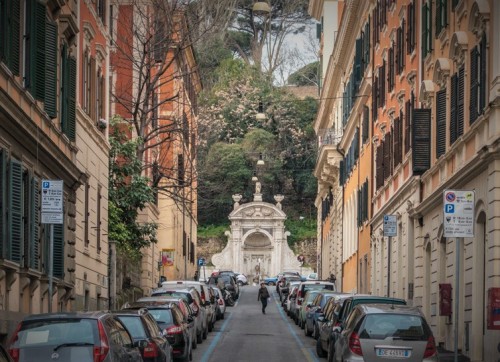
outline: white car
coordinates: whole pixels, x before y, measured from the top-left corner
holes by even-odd
[[[316,273],[309,273],[311,274],[307,275],[306,280],[318,280],[318,274]]]
[[[217,311],[216,309],[217,315],[217,319],[224,319],[226,309],[226,305],[223,296],[222,292],[219,288],[215,287],[212,287],[212,288],[216,294],[217,306],[216,305]]]
[[[237,282],[240,286],[245,285],[249,284],[248,283],[247,277],[243,274],[238,274],[236,277]]]

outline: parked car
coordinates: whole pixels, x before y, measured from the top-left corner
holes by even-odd
[[[146,302],[153,301],[159,298],[177,298],[181,297],[187,301],[195,316],[196,339],[196,343],[201,343],[208,335],[207,312],[207,307],[202,305],[201,298],[197,290],[193,287],[184,288],[180,286],[177,290],[175,286],[171,288],[160,288],[153,291],[151,297],[143,297],[137,300],[140,302]]]
[[[173,303],[177,304],[183,315],[188,326],[190,333],[192,349],[197,349],[198,339],[197,318],[196,314],[185,299],[172,297],[146,297],[144,298],[140,298],[138,301],[128,305],[123,309],[135,309],[146,308],[152,305],[161,305],[166,304]]]
[[[278,293],[281,301],[283,301],[287,296],[289,292],[291,284],[292,285],[298,285],[303,281],[297,276],[293,276],[289,275],[291,276],[284,276],[281,280],[278,285]]]
[[[164,337],[159,327],[154,318],[148,310],[144,308],[124,310],[114,312],[118,319],[123,323],[130,334],[134,342],[139,345],[139,349],[141,353],[144,362],[168,362],[172,361],[172,348],[166,337]]]
[[[236,281],[234,277],[229,274],[217,274],[213,273],[209,279],[207,285],[214,286],[220,289],[219,285],[224,285],[225,289],[230,292],[233,299],[235,302],[239,296],[239,286]]]
[[[13,362],[12,358],[11,357],[8,353],[1,344],[0,346],[0,362]]]
[[[313,338],[317,339],[319,334],[317,323],[317,317],[322,313],[325,306],[328,300],[332,297],[338,297],[344,295],[337,292],[333,292],[328,290],[322,290],[317,293],[315,297],[311,303],[309,308],[306,312],[305,320],[304,325],[304,332],[306,336],[313,336]]]
[[[211,304],[210,308],[211,314],[210,312],[209,329],[210,333],[213,329],[217,320],[217,302],[213,286],[208,285],[209,295],[209,299]]]
[[[302,305],[303,299],[305,295],[305,293],[309,290],[315,289],[316,290],[326,289],[327,290],[336,291],[335,284],[327,281],[321,281],[317,280],[319,281],[305,281],[299,284],[299,285],[297,293],[297,300],[296,302],[298,306]]]
[[[217,302],[217,306],[216,313],[217,319],[224,319],[225,317],[226,306],[225,303],[224,298],[220,289],[216,287],[212,287],[215,293],[215,297]]]
[[[278,276],[267,277],[262,280],[267,286],[275,286],[277,284],[279,276],[277,275]]]
[[[282,303],[284,309],[288,316],[290,316],[290,311],[292,299],[295,299],[296,297],[296,290],[298,286],[298,284],[290,287],[290,293],[285,294],[285,298]]]
[[[378,304],[401,305],[406,305],[406,301],[404,299],[367,295],[351,295],[343,300],[343,302],[340,308],[337,306],[335,314],[335,319],[328,321],[326,329],[320,331],[320,338],[317,340],[321,340],[322,344],[321,346],[317,345],[317,351],[319,357],[321,352],[321,350],[325,354],[332,356],[334,355],[335,344],[338,334],[342,331],[344,323],[355,306],[362,304]]]
[[[334,339],[333,333],[333,329],[339,326],[341,324],[338,320],[340,311],[345,300],[351,296],[349,295],[342,295],[337,298],[330,298],[326,303],[322,312],[320,312],[316,318],[317,332],[316,354],[320,357],[326,357],[328,352],[329,358],[333,358],[333,353],[329,353],[333,348]]]
[[[424,317],[418,308],[403,305],[371,304],[360,304],[354,308],[345,322],[344,330],[339,334],[335,346],[334,361],[393,361],[398,358],[410,362],[418,361],[431,362],[438,361],[437,351],[433,334]]]
[[[236,277],[237,282],[240,287],[244,285],[248,285],[248,281],[247,277],[243,274],[238,274]]]
[[[8,349],[10,356],[17,362],[28,362],[35,361],[39,362],[68,361],[90,362],[97,361],[109,362],[136,361],[142,361],[142,357],[137,344],[134,344],[132,337],[117,316],[109,312],[97,312],[56,313],[34,314],[23,319],[19,324],[11,339]]]
[[[185,320],[182,312],[178,306],[174,303],[169,303],[167,304],[154,304],[146,305],[148,310],[155,320],[171,345],[174,358],[184,361],[190,361],[192,358],[192,344],[191,333],[188,321]]]
[[[315,298],[318,293],[322,290],[311,289],[313,290],[310,290],[306,291],[303,302],[298,309],[298,323],[297,323],[300,328],[304,329],[305,325],[306,314],[312,307],[312,302]]]

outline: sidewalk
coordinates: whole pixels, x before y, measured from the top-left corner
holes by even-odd
[[[437,348],[438,352],[439,360],[441,362],[454,362],[454,351],[445,350],[444,348],[440,347]],[[462,353],[458,353],[458,362],[470,362],[470,358],[461,354]]]

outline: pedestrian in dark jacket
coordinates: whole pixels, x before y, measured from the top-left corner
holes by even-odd
[[[261,283],[261,287],[259,288],[258,295],[258,302],[259,300],[262,304],[262,313],[265,314],[265,310],[267,306],[268,300],[269,297],[270,299],[270,295],[265,284],[266,283]]]

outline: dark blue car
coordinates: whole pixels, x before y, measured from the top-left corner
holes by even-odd
[[[317,324],[317,317],[322,313],[327,302],[331,297],[339,297],[346,294],[343,294],[329,290],[323,290],[318,293],[313,301],[312,300],[311,306],[306,313],[306,317],[304,327],[304,332],[307,337],[312,335],[314,339],[317,339],[319,335],[319,332]]]

